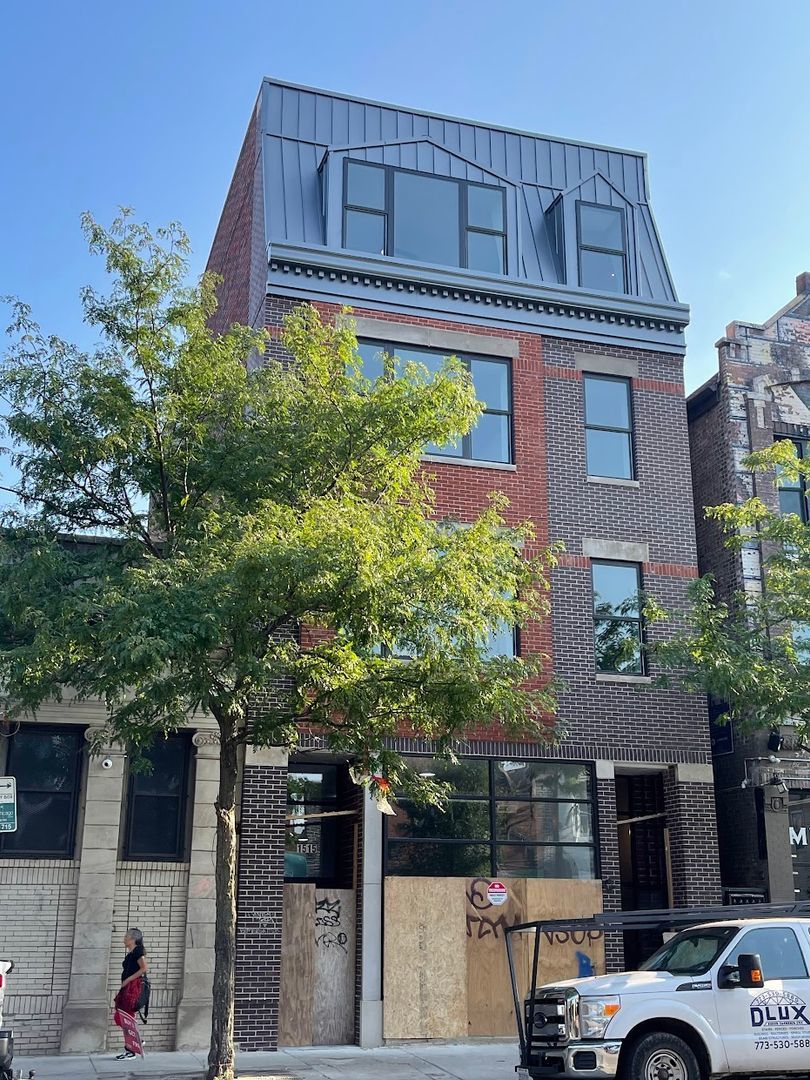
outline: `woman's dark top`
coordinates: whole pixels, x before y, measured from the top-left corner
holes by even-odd
[[[126,956],[123,962],[121,982],[122,982],[139,971],[139,959],[145,956],[145,950],[143,945],[137,944]]]

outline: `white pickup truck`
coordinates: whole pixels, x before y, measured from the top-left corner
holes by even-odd
[[[723,921],[702,923],[675,934],[636,971],[570,980],[537,988],[525,1001],[518,1076],[530,1080],[547,1077],[620,1078],[624,1080],[690,1080],[770,1074],[810,1078],[810,917],[731,918],[723,915]]]

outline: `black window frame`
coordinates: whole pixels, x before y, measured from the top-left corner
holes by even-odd
[[[577,256],[578,282],[580,288],[595,288],[583,282],[582,251],[589,251],[606,254],[618,255],[622,257],[623,278],[621,290],[616,290],[613,295],[629,295],[627,215],[624,208],[612,206],[586,200],[576,200]],[[589,207],[618,213],[621,219],[623,247],[619,249],[583,242],[582,235],[582,207]],[[599,292],[611,291],[603,289]]]
[[[506,189],[500,185],[442,175],[424,171],[346,157],[344,161],[342,199],[342,247],[346,250],[357,250],[347,247],[347,232],[348,212],[375,214],[384,218],[384,256],[394,257],[394,176],[398,173],[411,174],[449,183],[455,183],[459,188],[458,198],[459,212],[458,230],[459,236],[459,261],[455,264],[434,264],[455,266],[478,273],[508,276],[508,250]],[[348,171],[352,164],[381,169],[385,174],[384,209],[364,206],[349,201]],[[503,228],[499,230],[469,224],[468,201],[468,191],[469,187],[479,187],[499,192],[501,196]],[[502,242],[503,266],[501,273],[469,267],[469,253],[468,236],[469,232],[500,237]]]
[[[585,437],[586,471],[587,475],[608,479],[627,480],[637,480],[635,436],[635,424],[632,377],[592,371],[584,371],[582,378],[582,394]],[[628,427],[603,425],[588,422],[587,413],[587,380],[606,382],[623,383],[626,387],[628,406]],[[587,434],[590,430],[603,431],[626,435],[628,439],[630,458],[630,477],[624,477],[592,471],[588,457],[588,449]]]
[[[71,793],[68,833],[68,845],[64,850],[53,849],[49,851],[24,849],[6,846],[17,833],[0,833],[0,858],[41,859],[60,859],[71,860],[75,857],[79,802],[84,770],[85,752],[84,728],[70,725],[21,724],[18,730],[6,740],[7,748],[4,766],[4,775],[13,776],[13,752],[15,739],[22,733],[73,735],[76,740],[76,750],[73,777],[73,789]],[[28,786],[22,788],[17,777],[18,816],[20,792],[48,793],[47,789],[39,789]]]
[[[285,780],[286,791],[285,806],[285,854],[286,850],[287,816],[291,807],[303,807],[305,812],[309,809],[319,809],[324,812],[337,811],[341,803],[338,787],[339,775],[339,766],[332,762],[293,761],[289,763]],[[298,802],[289,798],[289,778],[291,773],[320,773],[322,777],[327,770],[334,772],[334,783],[335,795],[314,800]],[[285,884],[313,884],[318,888],[333,888],[337,886],[338,879],[337,864],[337,851],[334,852],[335,868],[334,873],[302,876],[289,876],[285,874],[283,879]],[[333,839],[337,843],[338,824],[342,818],[326,819]],[[323,842],[324,834],[322,830],[319,870],[323,870]]]
[[[601,877],[600,836],[596,778],[593,763],[560,759],[532,758],[496,758],[479,755],[465,755],[460,761],[484,761],[487,765],[488,794],[450,793],[449,802],[471,802],[488,804],[489,839],[425,837],[403,838],[391,837],[387,818],[384,833],[384,874],[399,877],[426,876],[406,873],[391,868],[390,851],[392,846],[407,845],[477,846],[489,848],[489,876],[495,877],[501,876],[515,880],[533,876],[513,874],[498,865],[498,848],[527,848],[538,849],[578,847],[590,850],[592,854],[593,878],[572,878],[563,880],[596,880]],[[578,804],[590,807],[592,839],[588,842],[554,841],[512,841],[499,839],[497,827],[497,810],[500,803],[531,804]],[[529,765],[539,764],[580,767],[588,772],[588,798],[521,797],[498,794],[495,789],[495,771],[497,763],[503,761],[524,762]],[[409,757],[423,758],[427,755],[406,755],[404,757],[407,764]],[[469,876],[438,873],[434,876]]]
[[[591,589],[595,671],[599,674],[633,677],[644,677],[647,673],[647,664],[645,648],[646,640],[646,629],[641,599],[643,592],[643,565],[637,562],[611,559],[595,559],[590,559],[591,567]],[[637,616],[623,615],[610,616],[598,615],[596,609],[596,593],[593,568],[600,565],[605,566],[631,567],[636,570],[637,594],[639,600]],[[639,657],[639,671],[630,671],[599,667],[596,652],[597,645],[596,636],[597,623],[609,621],[623,623],[636,623],[638,627]]]
[[[188,859],[188,830],[190,787],[190,780],[192,772],[193,748],[191,732],[180,731],[169,734],[166,739],[184,742],[183,769],[179,795],[150,793],[139,795],[135,789],[139,778],[142,774],[130,770],[127,779],[126,798],[121,856],[124,862],[149,862],[182,863]],[[154,854],[132,851],[133,838],[136,828],[135,800],[147,798],[154,799],[170,799],[179,801],[178,816],[174,850],[170,853],[160,853]]]
[[[480,461],[495,465],[515,465],[514,410],[513,373],[512,362],[509,358],[487,356],[483,353],[457,353],[400,342],[387,341],[363,336],[358,339],[358,345],[367,345],[376,347],[382,352],[390,356],[398,355],[399,350],[412,350],[431,353],[442,359],[452,356],[457,357],[472,375],[472,362],[477,361],[502,365],[506,371],[508,409],[485,408],[483,414],[488,415],[505,416],[508,424],[508,460],[504,461],[488,458],[475,457],[471,454],[473,434],[472,430],[461,438],[461,453],[443,453],[436,448],[423,455],[429,458],[440,458],[449,462],[461,460],[474,462]]]
[[[794,491],[798,490],[800,494],[800,502],[801,512],[799,516],[804,524],[810,523],[810,487],[804,474],[800,473],[795,484],[785,485],[780,482],[778,475],[776,479],[777,495],[780,499],[780,514],[792,513],[794,511],[783,511],[781,507],[781,497],[778,492],[782,489]],[[781,435],[776,438],[780,441],[788,441],[792,443],[796,451],[797,458],[802,461],[810,456],[810,440],[797,436]]]

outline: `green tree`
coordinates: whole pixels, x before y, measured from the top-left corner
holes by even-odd
[[[266,333],[237,325],[219,337],[209,330],[217,283],[209,276],[187,288],[187,239],[176,224],[153,233],[124,214],[108,232],[87,216],[83,222],[90,249],[104,258],[111,282],[109,294],[83,290],[84,318],[103,338],[90,353],[40,331],[25,305],[14,301],[11,345],[0,370],[11,507],[5,515],[0,562],[1,679],[16,714],[28,714],[69,687],[82,698],[103,699],[109,710],[109,733],[137,754],[155,738],[202,714],[215,718],[220,740],[216,873],[217,913],[210,1078],[233,1076],[233,1025],[237,756],[243,744],[294,746],[301,722],[325,732],[334,747],[351,754],[377,794],[390,782],[435,801],[442,791],[409,772],[385,740],[404,728],[433,740],[445,754],[463,730],[492,722],[535,736],[554,737],[555,687],[541,675],[541,657],[487,659],[483,642],[493,627],[542,617],[553,550],[540,550],[529,524],[508,528],[501,497],[463,528],[437,519],[429,480],[419,468],[422,446],[454,440],[470,428],[481,412],[467,372],[451,358],[439,374],[389,357],[384,378],[365,379],[350,322],[325,326],[311,307],[301,306],[288,318],[281,340],[292,358],[286,365],[265,355]],[[392,658],[404,643],[411,661]],[[82,542],[88,532],[104,542]]]
[[[673,636],[655,647],[654,654],[667,670],[664,681],[677,681],[686,689],[706,693],[729,706],[725,717],[743,732],[775,727],[787,721],[795,722],[798,736],[804,743],[810,735],[810,650],[807,637],[810,630],[810,531],[798,515],[774,512],[757,496],[738,504],[724,504],[707,508],[705,513],[721,527],[725,544],[734,551],[761,544],[764,587],[760,593],[738,591],[725,598],[719,596],[711,576],[699,579],[691,589],[691,603],[685,617],[679,615]],[[747,457],[745,464],[753,473],[771,474],[777,484],[794,482],[802,475],[810,481],[810,461],[798,460],[792,443],[785,439]],[[667,614],[648,601],[647,614],[653,618],[668,618]]]

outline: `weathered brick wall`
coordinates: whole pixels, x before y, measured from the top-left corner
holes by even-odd
[[[707,519],[704,508],[732,500],[734,485],[734,463],[727,435],[728,425],[728,392],[726,387],[719,387],[716,403],[704,413],[690,417],[689,428],[693,491],[695,503],[696,531],[700,574],[711,573],[715,575],[721,596],[726,597],[736,589],[743,587],[739,556],[723,543],[723,534],[717,523]]]
[[[266,261],[261,153],[262,147],[258,124],[259,106],[257,101],[245,138],[217,228],[206,268],[223,278],[218,290],[219,307],[211,323],[212,329],[220,334],[235,322],[261,327],[266,278]]]
[[[243,772],[239,842],[237,944],[235,1010],[235,1038],[241,1050],[272,1050],[277,1048],[283,897],[283,857],[285,845],[286,785],[287,769],[282,766],[246,764]]]
[[[120,987],[121,966],[125,953],[123,939],[126,929],[137,927],[143,931],[149,969],[151,996],[148,1023],[143,1032],[146,1049],[151,1052],[174,1049],[177,1005],[181,995],[184,965],[189,869],[188,864],[176,864],[140,862],[121,862],[117,868],[110,962],[109,985],[111,1000]],[[121,1032],[111,1021],[108,1036],[110,1049],[121,1045]]]
[[[79,865],[71,861],[7,859],[0,862],[0,959],[15,961],[15,970],[9,978],[9,991],[5,997],[4,1020],[15,1029],[15,1045],[19,1053],[58,1053],[62,1024],[62,1011],[67,995],[71,963]]]

